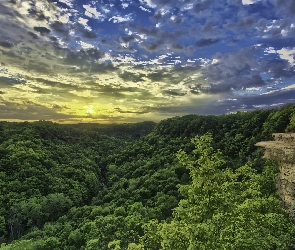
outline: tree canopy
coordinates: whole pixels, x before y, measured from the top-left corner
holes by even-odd
[[[216,116],[187,115],[164,120],[157,124],[150,122],[131,124],[113,124],[109,125],[89,124],[63,125],[45,121],[14,123],[0,121],[0,249],[60,249],[64,250],[87,249],[221,249],[286,249],[293,244],[294,233],[292,224],[285,211],[281,208],[274,181],[278,168],[277,162],[262,159],[262,151],[253,145],[259,141],[272,139],[271,133],[288,131],[293,125],[295,105],[290,104],[280,108]]]

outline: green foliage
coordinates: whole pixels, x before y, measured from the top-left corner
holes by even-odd
[[[261,159],[262,153],[254,145],[257,141],[272,139],[271,133],[284,131],[293,121],[294,109],[295,105],[291,104],[277,109],[248,112],[240,112],[236,114],[216,116],[205,116],[191,115],[164,120],[156,125],[152,121],[134,124],[90,124],[62,125],[44,121],[19,123],[0,122],[0,244],[5,243],[0,249],[64,249],[68,250],[83,249],[153,249],[168,248],[174,244],[176,249],[196,248],[209,238],[216,246],[206,245],[215,249],[226,244],[224,249],[231,249],[231,234],[237,235],[237,240],[233,240],[235,246],[245,250],[255,240],[253,235],[267,238],[259,243],[257,249],[266,249],[266,241],[273,242],[273,246],[280,250],[288,241],[293,229],[285,214],[280,209],[274,183],[276,164],[272,162]],[[189,240],[200,236],[198,243]],[[231,226],[234,222],[242,231]],[[201,137],[208,132],[213,136]],[[271,226],[274,233],[267,234]],[[217,227],[228,224],[227,228]],[[258,219],[249,220],[253,216]]]
[[[295,108],[291,117],[290,122],[287,127],[286,130],[286,132],[293,132],[294,134],[295,130]]]
[[[174,209],[173,219],[169,222],[158,224],[153,221],[146,225],[146,235],[141,238],[141,243],[145,244],[148,249],[158,249],[157,243],[164,249],[184,250],[189,249],[269,249],[286,249],[295,243],[293,238],[295,231],[294,225],[290,222],[286,212],[281,208],[278,197],[264,188],[265,181],[273,180],[275,172],[266,167],[262,175],[258,174],[249,163],[235,170],[224,169],[225,162],[220,151],[214,150],[212,146],[212,136],[207,134],[199,138],[195,137],[191,140],[195,146],[193,160],[183,151],[179,151],[178,158],[183,165],[190,170],[192,181],[190,185],[182,185],[179,189],[185,199],[180,200],[178,207]],[[151,228],[155,228],[151,234]],[[155,239],[159,240],[156,244]]]

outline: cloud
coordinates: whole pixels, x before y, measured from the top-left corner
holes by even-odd
[[[65,24],[59,21],[56,21],[52,23],[51,22],[50,27],[53,31],[65,36],[69,35],[69,27]],[[37,32],[39,30],[37,30],[34,28]]]
[[[253,4],[259,1],[262,1],[260,0],[242,0],[242,4],[244,5],[248,5]]]
[[[245,107],[254,108],[250,101],[258,105],[271,105],[282,102],[283,96],[290,97],[286,88],[283,92],[269,93],[282,87],[287,88],[295,82],[294,55],[295,30],[293,10],[294,1],[290,0],[242,0],[229,0],[222,2],[210,0],[196,1],[189,0],[179,1],[158,0],[124,1],[114,5],[112,1],[104,4],[93,1],[86,4],[80,1],[64,0],[50,1],[45,0],[1,1],[0,6],[0,49],[1,67],[0,72],[1,100],[8,105],[16,117],[19,105],[24,105],[20,112],[27,112],[35,118],[35,112],[45,112],[50,117],[62,121],[137,121],[141,119],[156,119],[193,112],[204,113],[220,113]],[[91,116],[86,113],[85,107],[90,105],[94,107]],[[272,102],[266,97],[263,92],[276,99]],[[266,51],[269,46],[273,48],[271,53]],[[259,104],[259,98],[266,100]]]
[[[136,73],[125,71],[118,74],[118,75],[122,80],[126,81],[139,82],[144,81],[144,76],[145,78],[146,74],[140,73]]]
[[[50,33],[52,31],[45,27],[34,27],[34,30],[38,32],[42,35],[46,35]]]
[[[145,49],[150,52],[158,50],[164,42],[159,40],[151,42],[148,43],[146,42],[141,43],[140,46],[141,47]]]
[[[196,42],[196,45],[199,47],[209,46],[215,44],[219,42],[219,39],[215,39],[211,38],[212,39],[202,39]]]
[[[151,10],[143,7],[144,6],[140,6],[139,8],[144,11],[147,12],[151,12]]]
[[[295,65],[291,66],[288,61],[280,59],[270,59],[272,60],[264,61],[261,67],[261,71],[262,70],[271,74],[272,74],[273,77],[277,79],[284,78],[282,77],[290,78],[295,76]]]
[[[27,81],[20,76],[21,77],[10,77],[0,76],[0,86],[6,86],[8,83],[8,85],[15,84],[25,84],[26,82]]]
[[[12,42],[8,41],[0,41],[0,46],[6,48],[12,48],[14,45]]]
[[[282,15],[284,16],[286,15],[293,16],[294,18],[295,10],[295,2],[292,0],[271,0],[271,1],[275,6],[276,10]]]
[[[84,14],[89,17],[91,18],[95,18],[97,19],[101,17],[102,15],[102,13],[98,12],[96,8],[94,7],[89,6],[91,5],[83,5],[84,10],[85,8],[85,12]]]
[[[270,54],[271,53],[275,53],[279,54],[280,58],[288,61],[291,65],[294,64],[295,52],[295,46],[294,48],[290,47],[292,48],[284,48],[277,50],[276,50],[272,48],[268,48],[265,52]]]
[[[97,36],[94,32],[86,30],[82,30],[80,31],[83,38],[89,39],[93,39],[97,38]]]
[[[132,20],[132,13],[124,16],[114,16],[110,18],[109,17],[109,21],[113,21],[113,23],[120,23],[130,21]]]
[[[69,115],[62,113],[57,113],[58,109],[54,108],[49,108],[47,107],[30,101],[30,102],[17,103],[9,102],[2,101],[1,111],[0,115],[0,119],[5,120],[17,120],[21,121],[25,120],[29,121],[40,120],[52,120],[56,121],[58,119],[64,119],[69,120],[73,118],[80,118],[79,116],[75,115]]]
[[[246,49],[241,49],[238,53],[234,54],[222,54],[218,53],[215,57],[216,62],[211,64],[206,65],[201,71],[204,77],[208,79],[210,87],[206,90],[212,93],[219,93],[229,92],[232,90],[240,90],[244,88],[256,86],[261,86],[265,84],[261,77],[257,68],[260,67],[258,62],[254,56],[254,48],[248,48]]]
[[[30,31],[28,31],[28,34],[34,39],[38,39],[38,35],[37,35],[34,33]]]
[[[196,13],[199,13],[203,11],[208,10],[211,5],[212,5],[214,1],[212,0],[206,0],[199,2],[195,3],[193,7],[193,11]]]
[[[119,38],[120,42],[127,43],[131,42],[135,40],[135,37],[132,35],[128,35],[130,36],[122,36]]]
[[[85,49],[87,50],[82,49],[78,51],[66,50],[66,56],[64,60],[66,64],[79,65],[96,60],[97,60],[103,57],[104,53],[104,52],[96,48],[92,48],[88,49]]]

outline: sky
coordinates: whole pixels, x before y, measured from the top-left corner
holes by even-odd
[[[177,1],[157,0],[0,0],[0,120],[22,121],[48,120],[60,123],[79,123],[83,122],[104,123],[124,123],[146,121],[159,121],[171,117],[189,114],[210,115],[217,115],[250,110],[272,108],[288,103],[295,103],[295,0],[181,0]]]

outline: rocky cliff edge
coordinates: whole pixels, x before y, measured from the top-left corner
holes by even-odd
[[[280,172],[276,179],[276,183],[281,200],[283,205],[294,218],[295,216],[294,210],[295,206],[295,133],[275,133],[273,135],[274,141],[264,141],[256,143],[255,146],[262,147],[264,150],[264,157],[278,160],[280,168]]]

